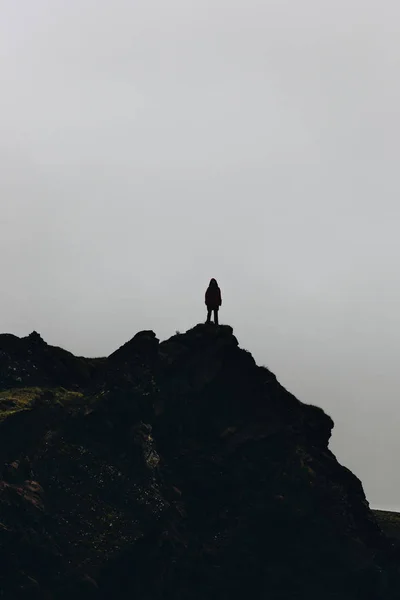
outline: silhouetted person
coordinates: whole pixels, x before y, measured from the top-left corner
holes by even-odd
[[[210,283],[205,295],[205,303],[207,307],[207,324],[211,322],[211,315],[214,311],[214,321],[217,326],[218,324],[218,314],[219,308],[222,304],[221,293],[220,289],[215,279],[211,279]]]

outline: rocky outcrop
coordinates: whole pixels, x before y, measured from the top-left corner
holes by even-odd
[[[150,362],[157,358],[159,341],[153,331],[143,331],[138,333],[129,341],[114,352],[108,357],[109,361],[115,364],[123,364],[127,361],[132,365],[132,361],[139,362]]]
[[[386,538],[369,508],[359,479],[339,463],[328,448],[333,422],[320,408],[303,404],[281,386],[269,369],[258,367],[250,354],[240,348],[231,328],[199,325],[160,344],[153,332],[141,332],[109,357],[99,362],[68,356],[68,379],[76,391],[56,403],[57,393],[49,394],[49,382],[61,380],[49,366],[58,364],[61,349],[52,349],[40,339],[31,340],[0,336],[0,350],[6,357],[2,371],[13,361],[19,373],[31,371],[24,362],[43,355],[43,346],[48,349],[42,372],[39,368],[34,384],[46,388],[26,411],[12,411],[0,424],[0,464],[4,464],[0,484],[0,564],[6,564],[0,583],[4,598],[120,598],[200,600],[255,596],[271,600],[394,600],[400,593],[399,552],[395,541]],[[31,382],[28,374],[22,382],[25,387]],[[11,380],[2,378],[3,391]]]
[[[29,336],[22,338],[9,334],[0,334],[0,389],[6,389],[15,387],[38,386],[62,386],[70,388],[75,388],[89,384],[94,372],[97,361],[80,358],[65,350],[47,344],[35,330]]]

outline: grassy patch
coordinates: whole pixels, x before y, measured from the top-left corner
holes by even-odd
[[[30,387],[26,388],[16,388],[0,391],[0,422],[13,414],[26,410],[30,410],[40,403],[50,405],[61,404],[62,406],[71,408],[81,406],[83,394],[79,392],[65,389],[60,387],[56,388],[49,388]]]

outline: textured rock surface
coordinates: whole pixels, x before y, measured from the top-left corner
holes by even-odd
[[[48,345],[36,334],[22,339],[7,335],[0,336],[0,531],[0,597],[10,599],[118,598],[196,600],[255,597],[271,600],[356,600],[393,600],[400,596],[399,555],[396,541],[385,537],[368,505],[359,479],[338,463],[328,447],[333,422],[321,409],[301,403],[281,386],[271,372],[256,365],[251,355],[239,347],[230,327],[199,326],[160,344],[153,332],[141,332],[107,359],[87,360]]]

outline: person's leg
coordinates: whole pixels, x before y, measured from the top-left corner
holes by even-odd
[[[207,309],[207,318],[206,323],[209,324],[211,319],[211,314],[212,312],[210,308],[208,306]]]
[[[217,326],[219,324],[218,315],[218,308],[216,309],[214,309],[214,321]]]

